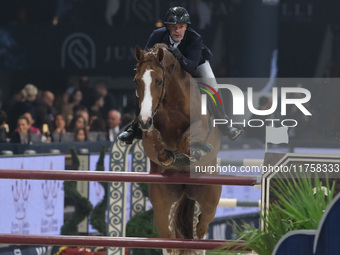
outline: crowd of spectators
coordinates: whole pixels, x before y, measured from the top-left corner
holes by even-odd
[[[81,90],[78,86],[68,88],[58,99],[53,92],[48,90],[43,91],[32,84],[26,84],[21,91],[5,102],[1,105],[0,114],[0,142],[6,142],[26,144],[39,143],[73,142],[96,141],[113,141],[119,133],[122,126],[122,118],[127,119],[127,122],[131,121],[132,115],[126,112],[123,117],[121,112],[115,108],[114,98],[109,92],[105,82],[97,82],[93,87]]]
[[[106,82],[102,80],[98,81],[92,81],[90,86],[80,79],[75,82],[62,93],[56,94],[49,90],[41,90],[33,84],[27,84],[17,93],[6,99],[0,96],[0,143],[19,143],[23,144],[44,143],[77,142],[89,141],[93,142],[102,141],[113,141],[125,126],[129,124],[134,117],[134,100],[127,99],[127,103],[122,108],[122,100],[108,90]],[[276,123],[283,118],[297,120],[298,126],[289,129],[289,137],[293,139],[308,139],[312,137],[318,140],[339,138],[339,107],[329,102],[329,104],[322,104],[318,101],[305,105],[313,114],[313,118],[306,116],[294,105],[288,105],[286,116],[278,116],[279,110],[271,115],[261,116],[250,116],[250,119],[254,119],[258,122],[262,120],[266,125],[259,127],[244,127],[246,133],[241,137],[255,139],[265,142],[265,126],[272,124],[265,119],[276,119]],[[260,97],[255,109],[264,110],[271,108],[272,103],[271,96],[266,94]],[[329,112],[335,113],[329,122]],[[291,98],[302,96],[291,94]],[[315,104],[320,107],[315,109]]]

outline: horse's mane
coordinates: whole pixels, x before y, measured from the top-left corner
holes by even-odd
[[[156,44],[149,50],[155,52],[156,51],[160,48],[164,49],[162,50],[167,50],[168,46],[164,43],[158,43]]]
[[[175,65],[176,67],[176,59],[170,51],[168,51],[168,47],[166,44],[162,43],[157,43],[150,49],[141,50],[143,57],[139,58],[136,65],[137,70],[139,66],[144,63],[149,62],[153,62],[158,65],[162,67],[169,68],[173,67]],[[159,54],[160,49],[162,51],[161,53],[162,59],[160,63],[157,59]]]
[[[156,43],[152,48],[147,51],[156,55],[159,49],[162,49],[164,51],[165,61],[166,62],[169,64],[171,64],[175,61],[176,61],[175,57],[168,51],[168,45],[167,45],[164,43]]]

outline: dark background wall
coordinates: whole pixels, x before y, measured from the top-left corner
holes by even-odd
[[[336,1],[306,0],[221,0],[215,1],[193,0],[174,1],[142,0],[111,1],[117,5],[110,19],[105,18],[105,14],[108,9],[108,0],[93,1],[89,0],[53,0],[49,1],[35,0],[2,0],[0,4],[0,85],[4,94],[9,94],[21,88],[28,82],[34,83],[41,89],[52,89],[63,92],[69,85],[69,76],[106,76],[111,78],[110,89],[131,89],[130,83],[135,63],[132,49],[137,45],[144,46],[150,33],[156,28],[156,22],[161,20],[169,6],[181,5],[187,8],[191,15],[193,28],[203,35],[205,43],[212,49],[214,56],[212,64],[217,77],[270,77],[274,58],[276,64],[278,77],[311,77],[315,76],[323,44],[325,40],[327,28],[330,28],[332,36],[331,62],[324,72],[326,75],[338,76],[337,68],[339,61],[339,5]],[[65,58],[63,63],[63,53]]]

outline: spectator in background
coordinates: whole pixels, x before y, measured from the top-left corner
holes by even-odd
[[[134,115],[130,113],[124,113],[121,118],[121,126],[124,127],[128,125],[133,121],[134,117]]]
[[[52,141],[55,142],[61,142],[64,134],[66,133],[66,122],[64,116],[61,114],[56,114],[54,121],[54,126],[52,134]]]
[[[17,121],[17,130],[13,133],[11,141],[13,143],[29,144],[31,141],[31,134],[29,129],[30,127],[28,118],[24,116],[20,116]]]
[[[54,94],[50,91],[46,91],[42,92],[41,97],[36,100],[34,104],[36,113],[36,123],[35,121],[36,126],[42,130],[42,128],[43,124],[47,124],[50,131],[51,130],[52,130],[55,110],[54,110],[53,106],[55,98]]]
[[[32,84],[27,84],[21,91],[22,101],[20,101],[16,103],[9,109],[8,116],[8,121],[11,132],[15,129],[18,118],[25,113],[30,112],[34,119],[36,116],[35,108],[33,104],[33,103],[36,99],[38,94],[38,89]]]
[[[74,132],[74,141],[79,142],[83,142],[87,140],[87,133],[86,128],[76,128]]]
[[[29,128],[30,132],[36,134],[41,134],[41,130],[40,129],[35,127],[34,124],[35,122],[32,116],[29,112],[27,112],[22,115],[20,115],[26,117],[27,121],[28,119]],[[18,130],[17,128],[13,131],[17,131]]]
[[[75,77],[74,84],[76,84],[77,88],[78,88],[81,90],[82,94],[82,101],[79,103],[89,109],[91,105],[90,105],[93,94],[93,89],[94,88],[90,87],[90,81],[88,76],[81,76],[79,77]]]
[[[63,98],[63,102],[61,106],[61,112],[66,118],[66,124],[69,125],[72,120],[73,116],[74,116],[73,111],[74,108],[79,105],[82,100],[83,96],[81,90],[79,89],[73,89],[72,93],[70,94],[65,93]]]
[[[38,128],[34,126],[35,122],[35,121],[30,112],[27,112],[25,113],[21,116],[25,116],[28,119],[29,123],[29,129],[31,133],[40,134],[41,134],[41,130]]]
[[[28,120],[29,130],[29,142],[50,142],[50,134],[48,133],[44,134],[44,137],[40,129],[35,127],[34,124],[35,122],[32,116],[29,112],[27,112],[22,115],[22,116],[26,118]],[[17,131],[18,131],[18,129],[14,130]]]
[[[69,127],[69,132],[75,132],[75,130],[81,128],[85,128],[87,127],[86,120],[81,116],[79,115],[72,119],[72,120]]]
[[[90,124],[90,132],[106,132],[106,125],[105,120],[99,117],[97,117],[93,119]]]
[[[96,94],[100,95],[104,97],[103,116],[106,117],[109,111],[114,109],[118,109],[119,105],[118,105],[117,101],[113,95],[108,91],[106,82],[104,81],[100,81],[96,83],[94,87],[94,94]]]
[[[104,110],[103,108],[105,103],[104,96],[98,94],[94,94],[91,99],[90,110],[90,115],[96,115],[102,118],[104,116],[105,116],[103,112]]]
[[[91,115],[90,117],[90,121],[88,129],[87,138],[88,141],[96,142],[97,141],[106,141],[107,139],[106,125],[106,121],[101,117],[97,115]]]
[[[110,110],[108,113],[107,117],[108,135],[108,139],[112,142],[114,141],[115,137],[119,134],[120,130],[121,118],[121,114],[119,111],[115,110]]]
[[[89,117],[89,127],[91,130],[91,126],[94,120],[98,119],[96,118],[101,118],[99,116],[95,114],[91,114]]]
[[[30,102],[32,103],[33,102],[36,100],[38,94],[38,90],[37,87],[32,84],[27,84],[26,86],[25,84],[24,90],[26,93],[26,97],[25,99]]]
[[[8,127],[6,123],[7,119],[7,115],[5,111],[0,110],[0,143],[7,142],[8,142]]]
[[[10,100],[4,100],[4,103],[1,108],[3,110],[7,113],[10,113],[10,111],[14,105],[18,103],[24,101],[23,94],[21,90],[17,90],[19,91],[15,91],[13,95],[8,99]]]
[[[90,116],[92,117],[92,121],[91,121],[87,138],[88,138],[88,141],[94,141],[92,142],[99,141],[106,141],[107,139],[106,124],[105,120],[100,117],[96,116]]]
[[[88,109],[83,105],[78,105],[74,107],[73,112],[73,116],[82,116],[84,118],[85,122],[85,128],[86,126],[88,132],[89,128],[89,116]]]

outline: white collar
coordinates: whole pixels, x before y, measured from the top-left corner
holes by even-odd
[[[169,37],[171,45],[173,45],[174,48],[178,48],[177,47],[181,42],[182,41],[176,42],[174,41],[170,35],[169,36]]]

